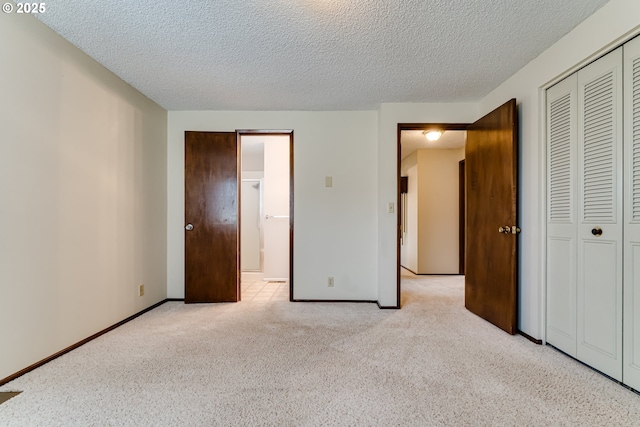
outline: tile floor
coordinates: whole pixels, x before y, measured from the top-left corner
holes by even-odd
[[[280,301],[284,302],[289,301],[289,282],[268,282],[257,280],[242,280],[241,285],[241,302],[269,302]]]

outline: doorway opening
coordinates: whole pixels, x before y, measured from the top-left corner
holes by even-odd
[[[292,272],[292,135],[288,133],[276,133],[239,131],[240,171],[240,287],[240,300],[260,302],[291,300],[292,294],[291,276]]]
[[[426,124],[398,124],[398,248],[397,252],[398,290],[398,308],[401,303],[401,277],[404,271],[414,275],[464,275],[465,199],[464,194],[464,167],[466,132],[467,124],[424,123]],[[438,130],[442,133],[437,140],[428,140],[426,134],[432,130]]]
[[[398,204],[401,204],[400,178],[402,150],[401,138],[403,130],[426,130],[439,126],[441,131],[454,130],[466,130],[466,140],[464,152],[465,170],[465,306],[468,310],[511,334],[518,332],[518,234],[520,230],[517,224],[518,218],[517,206],[518,198],[518,111],[516,99],[512,98],[470,125],[434,124],[399,124],[397,136],[398,152],[397,162]],[[398,209],[397,226],[397,308],[400,308],[401,298],[400,265],[401,261],[401,209]]]

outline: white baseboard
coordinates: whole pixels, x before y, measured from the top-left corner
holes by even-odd
[[[245,281],[249,282],[256,281],[262,281],[263,279],[263,273],[261,272],[241,272],[241,281]]]

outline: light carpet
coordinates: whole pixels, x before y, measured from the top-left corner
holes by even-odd
[[[640,426],[640,396],[549,347],[535,345],[521,336],[508,335],[463,308],[463,277],[414,277],[403,277],[403,309],[382,311],[374,304],[331,303],[245,302],[234,304],[188,305],[177,302],[168,303],[42,367],[1,387],[0,391],[24,391],[0,406],[0,426],[208,426],[257,425],[284,426],[493,426],[502,425],[535,426]]]

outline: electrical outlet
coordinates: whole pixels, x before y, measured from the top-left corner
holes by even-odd
[[[144,284],[140,284],[142,285],[139,285],[139,295],[140,297],[144,296]]]
[[[326,176],[325,179],[325,187],[332,187],[332,176]]]
[[[328,277],[328,287],[334,287],[334,277]]]

